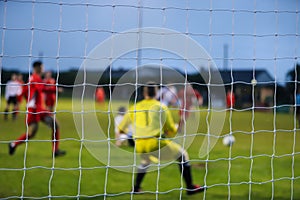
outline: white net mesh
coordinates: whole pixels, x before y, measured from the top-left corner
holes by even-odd
[[[165,151],[159,151],[158,158],[152,157],[148,172],[143,181],[141,195],[136,195],[132,190],[136,184],[137,171],[141,161],[137,148],[130,145],[130,135],[120,139],[115,134],[115,122],[120,107],[136,113],[135,107],[143,97],[142,87],[153,80],[163,93],[157,99],[168,107],[175,124],[179,126],[179,132],[169,140],[175,142],[188,151],[192,172],[193,182],[209,189],[202,193],[193,195],[188,199],[300,199],[300,192],[296,189],[300,187],[299,106],[300,101],[299,92],[300,69],[299,32],[299,1],[246,1],[235,0],[217,1],[213,0],[197,1],[116,1],[43,1],[10,0],[0,2],[1,51],[0,56],[0,110],[0,198],[7,199],[97,198],[111,199],[186,199],[188,189],[184,175],[180,175],[177,159],[163,159]],[[65,156],[57,157],[51,151],[51,145],[57,138],[50,138],[48,127],[41,124],[35,137],[29,139],[30,124],[24,123],[30,112],[24,99],[17,109],[11,106],[7,108],[7,91],[12,73],[21,73],[26,84],[32,71],[32,63],[37,60],[43,61],[46,71],[52,71],[55,83],[49,85],[55,87],[55,105],[52,111],[46,112],[59,122],[60,138],[60,147],[68,152]],[[18,142],[23,132],[28,135],[10,156],[7,150],[7,145]],[[160,128],[164,127],[163,112],[155,110],[160,113]],[[159,141],[166,140],[160,135]],[[11,115],[17,119],[11,121]],[[133,130],[138,126],[133,123]]]

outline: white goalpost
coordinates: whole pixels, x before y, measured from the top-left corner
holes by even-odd
[[[188,199],[300,199],[300,173],[300,137],[299,133],[300,119],[300,27],[299,0],[292,1],[272,0],[268,1],[216,0],[157,1],[137,0],[128,1],[114,0],[101,1],[89,0],[82,1],[40,0],[2,0],[0,4],[0,187],[0,199]],[[29,97],[30,89],[37,86],[41,88],[43,106],[46,110],[46,97],[50,90],[44,87],[55,87],[53,110],[32,111],[32,104],[36,104],[38,92]],[[35,72],[32,64],[37,61],[43,62],[45,72],[52,72],[53,82],[31,82],[30,76]],[[10,84],[14,74],[22,74],[22,81],[16,85],[28,93],[13,94]],[[48,121],[32,128],[28,119],[30,114],[42,119],[45,114],[58,122]],[[154,84],[157,88],[157,94],[153,96],[153,107],[140,103],[149,98],[146,94]],[[64,151],[57,153],[56,141]],[[30,133],[35,127],[38,132],[31,138]],[[136,144],[137,140],[149,141]],[[34,101],[26,102],[31,97]],[[44,72],[39,80],[44,78]]]

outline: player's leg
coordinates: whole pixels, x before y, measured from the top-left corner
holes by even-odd
[[[178,126],[177,132],[180,133],[183,131],[185,123],[189,116],[189,111],[191,106],[189,105],[185,105],[187,106],[182,106],[179,112],[179,116],[180,118]]]
[[[14,97],[13,98],[13,104],[14,108],[13,106],[12,119],[15,120],[16,119],[18,110],[18,103],[17,96],[16,96]]]
[[[179,111],[179,120],[177,132],[180,133],[181,133],[184,126],[184,124],[186,117],[185,119],[186,112],[182,106]]]
[[[155,138],[150,138],[148,139],[136,139],[135,148],[136,153],[140,153],[141,155],[141,162],[139,166],[138,167],[136,176],[135,183],[133,190],[133,192],[141,192],[141,184],[147,172],[147,168],[148,169],[151,162],[150,158],[149,157],[149,152],[151,152],[152,148],[157,148],[157,139]]]
[[[189,195],[194,194],[200,192],[202,192],[206,189],[203,187],[201,187],[197,185],[193,184],[192,174],[191,170],[192,171],[189,161],[189,157],[187,151],[186,151],[178,144],[169,140],[162,140],[161,143],[161,147],[164,147],[162,156],[163,155],[166,154],[170,154],[175,156],[175,157],[179,163],[179,169],[185,182],[187,190],[187,194]]]
[[[162,159],[166,159],[164,158],[168,156],[172,155],[171,156],[176,158],[178,162],[180,173],[182,173],[183,178],[185,182],[187,188],[189,189],[193,188],[193,183],[191,173],[191,168],[189,162],[189,157],[187,152],[178,144],[169,140],[162,140],[160,141],[161,151],[161,155],[160,155]]]
[[[148,169],[150,164],[150,160],[148,154],[142,154],[141,157],[141,162],[139,166],[138,165],[138,170],[136,175],[135,184],[133,190],[133,192],[141,192],[141,184],[147,172],[147,168]]]
[[[183,149],[179,149],[180,155],[178,159],[177,160],[179,163],[179,169],[181,174],[182,172],[182,175],[186,184],[187,189],[188,188],[192,188],[193,186],[193,182],[191,172],[191,168],[188,160],[189,160],[187,152]]]
[[[202,192],[206,189],[205,188],[198,185],[193,184],[192,173],[191,164],[190,166],[189,160],[188,153],[183,149],[180,150],[180,155],[178,159],[179,165],[179,169],[186,184],[187,190],[187,194],[190,195],[197,193]]]
[[[38,128],[38,124],[37,122],[33,122],[28,125],[28,127],[27,132],[24,133],[19,136],[15,142],[9,143],[9,154],[12,155],[13,155],[17,147],[18,146],[23,143],[27,140],[31,139],[32,138],[36,135]]]
[[[43,123],[45,123],[50,129],[51,127],[52,133],[52,152],[53,152],[55,156],[61,156],[66,154],[66,152],[62,150],[59,149],[59,148],[60,130],[58,122],[55,120],[54,120],[53,116],[52,116],[47,113],[43,113],[43,115],[41,119]]]
[[[8,115],[10,103],[11,101],[10,97],[9,97],[6,102],[6,106],[4,112],[4,120],[7,120],[8,119]]]

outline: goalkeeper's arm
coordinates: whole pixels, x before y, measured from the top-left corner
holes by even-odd
[[[119,134],[127,134],[128,127],[131,123],[131,122],[130,118],[129,113],[126,113],[123,119],[119,125],[118,126]]]

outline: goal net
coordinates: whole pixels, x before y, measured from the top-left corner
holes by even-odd
[[[60,1],[54,0],[44,1],[9,0],[0,2],[1,51],[0,62],[0,147],[0,199],[187,199],[300,199],[300,193],[300,157],[299,152],[300,98],[299,1],[247,1],[235,0],[217,1],[213,0],[195,1],[148,1],[144,0],[130,1]],[[31,65],[40,60],[44,65],[44,73],[32,82],[36,69]],[[43,110],[37,111],[37,97],[40,93]],[[157,89],[156,95],[147,95],[154,84]],[[150,107],[144,104],[149,98],[153,101]],[[39,86],[43,88],[30,95],[34,88]],[[50,82],[46,81],[47,76],[53,77]],[[20,77],[19,83],[14,77]]]

